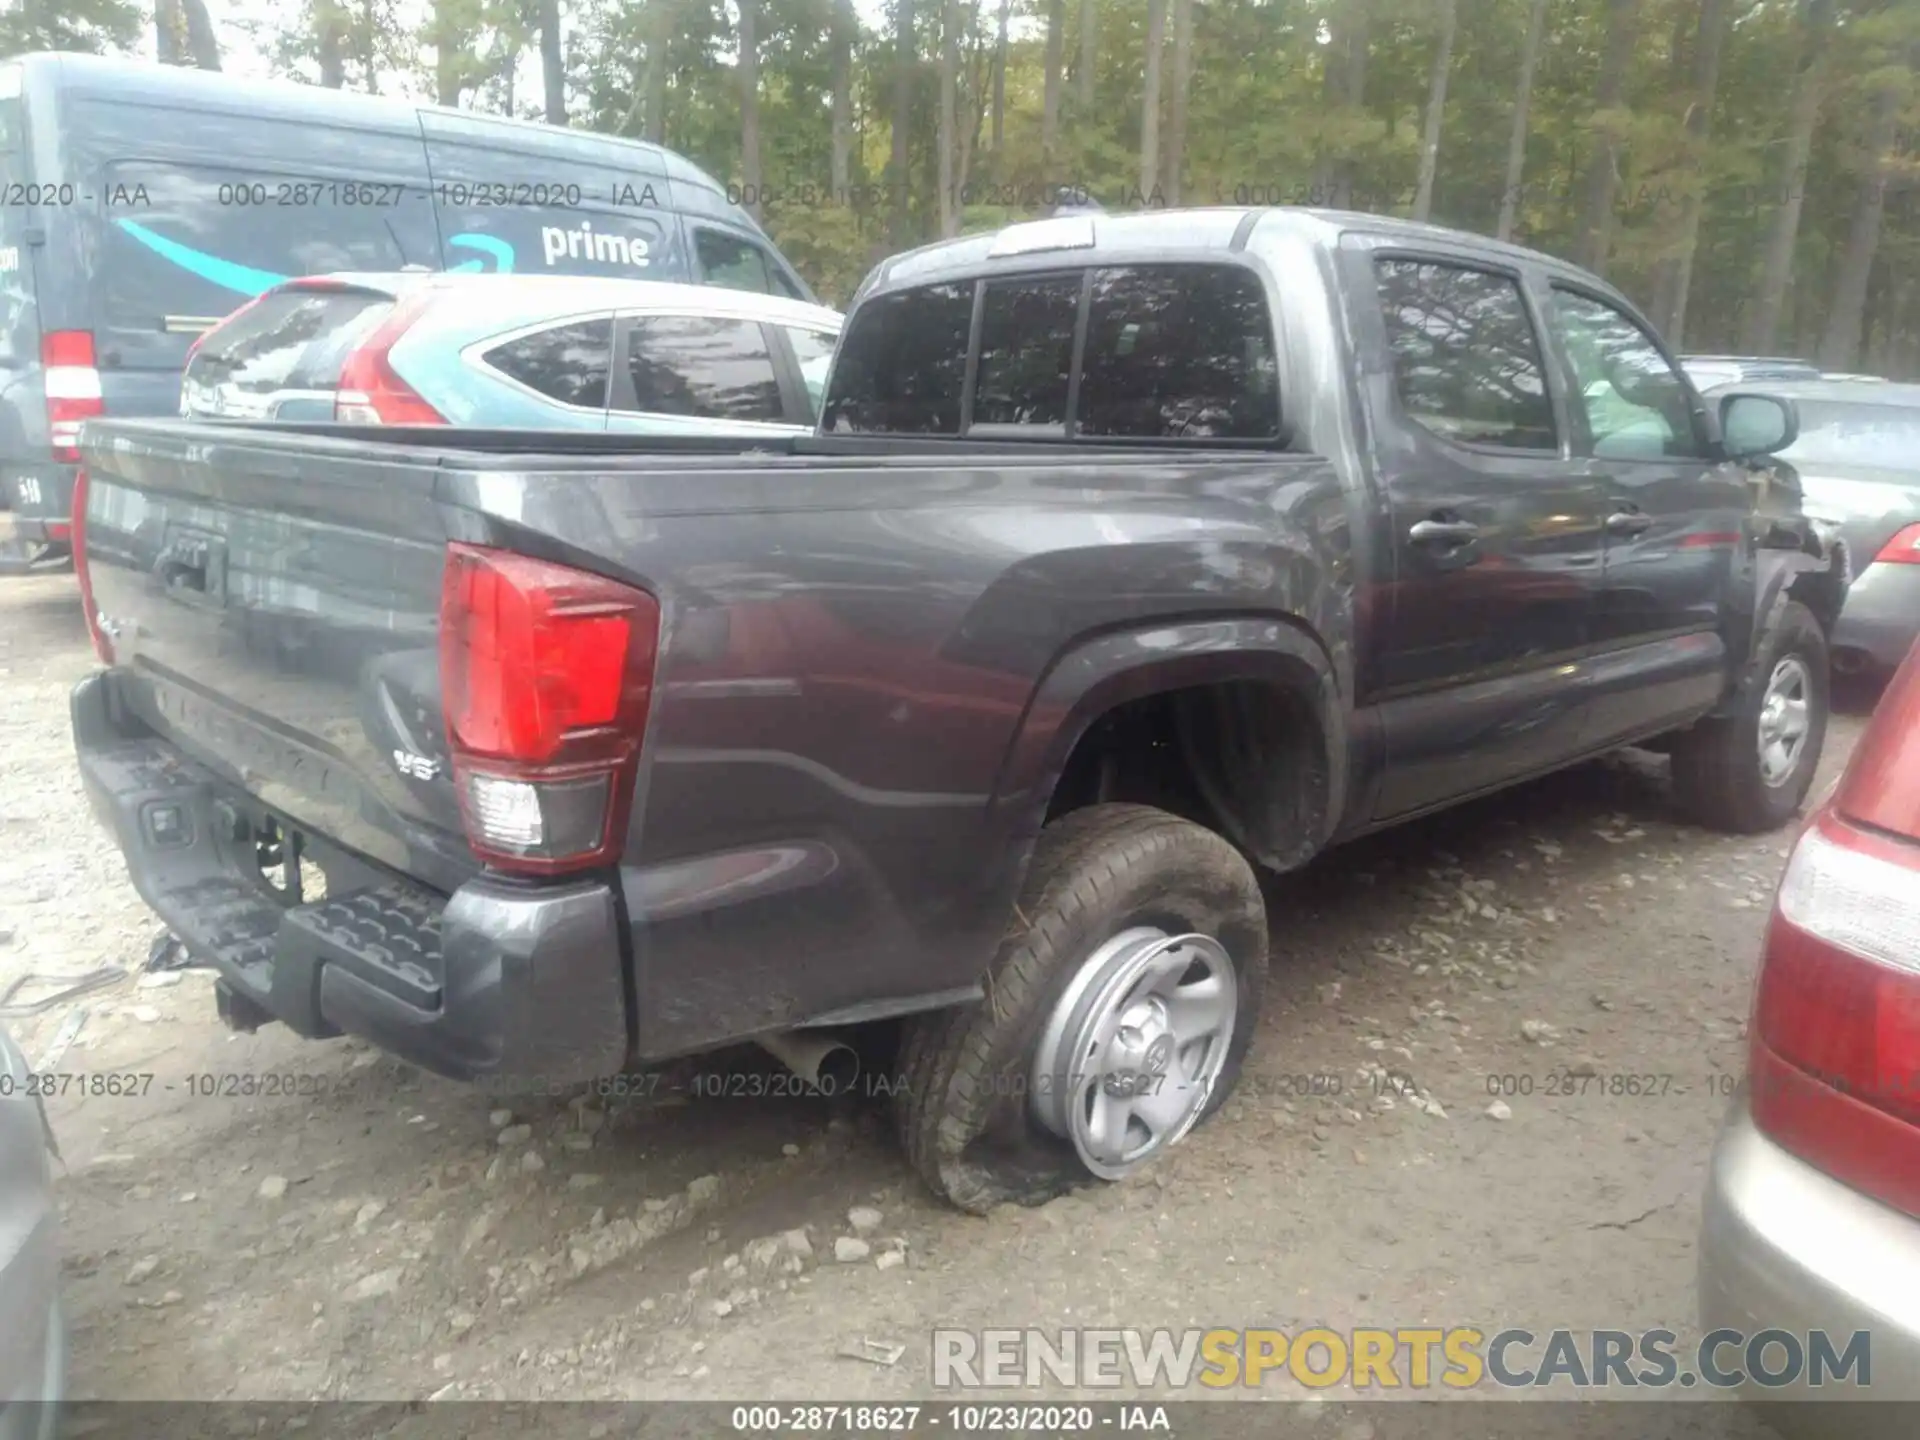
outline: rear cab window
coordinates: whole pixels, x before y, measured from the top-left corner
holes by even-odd
[[[823,413],[823,429],[831,433],[1010,436],[1039,439],[1210,440],[1275,443],[1283,439],[1274,333],[1262,283],[1253,271],[1237,264],[1184,262],[1070,269],[938,284],[877,296],[856,308],[837,351]],[[966,386],[971,348],[973,382]],[[970,348],[978,309],[978,339]]]

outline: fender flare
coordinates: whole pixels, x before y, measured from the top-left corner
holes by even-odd
[[[1069,645],[1041,675],[1010,743],[988,809],[991,839],[1016,859],[1015,875],[1021,874],[1055,788],[1075,747],[1100,717],[1127,702],[1175,690],[1230,681],[1256,681],[1282,686],[1306,702],[1319,727],[1327,797],[1314,847],[1325,845],[1337,825],[1348,784],[1348,719],[1334,661],[1317,635],[1297,620],[1269,615],[1231,615],[1163,621],[1084,637]]]

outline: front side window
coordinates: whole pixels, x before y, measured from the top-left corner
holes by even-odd
[[[756,244],[722,232],[703,228],[696,231],[695,246],[701,272],[706,284],[766,294],[777,293],[764,252]]]
[[[1229,266],[1166,265],[1103,269],[1094,271],[1076,426],[1077,433],[1091,437],[1275,439],[1280,435],[1278,379],[1271,324],[1261,285],[1251,271]]]
[[[487,363],[541,395],[565,405],[599,410],[606,407],[613,325],[609,317],[553,326],[520,337],[485,353]]]
[[[1400,405],[1408,417],[1433,434],[1456,443],[1524,450],[1558,450],[1558,441],[1540,347],[1517,282],[1510,277],[1452,265],[1382,258],[1375,263],[1377,289]]]
[[[1645,330],[1615,306],[1589,295],[1556,287],[1553,293],[1554,314],[1569,355],[1592,442],[1592,452],[1597,458],[1656,460],[1675,457],[1699,457],[1705,454],[1694,427],[1690,391]]]
[[[843,335],[825,403],[823,425],[831,433],[958,435],[973,305],[973,285],[964,282],[941,284],[879,296],[857,307]]]
[[[645,316],[630,321],[627,359],[637,411],[706,419],[778,423],[785,420],[773,358],[760,324],[748,321],[700,316]]]
[[[817,422],[823,400],[827,375],[831,365],[836,337],[830,332],[783,326],[790,345],[807,394],[810,415]]]
[[[1064,427],[1067,416],[1077,312],[1082,284],[1079,273],[1066,276],[989,281],[985,289],[972,425],[1008,425]]]

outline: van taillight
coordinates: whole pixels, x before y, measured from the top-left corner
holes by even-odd
[[[380,425],[443,425],[448,421],[395,371],[390,360],[390,351],[432,298],[430,291],[422,290],[400,300],[366,340],[345,359],[336,390],[334,419],[341,423]]]
[[[593,574],[514,553],[457,543],[449,545],[440,606],[440,652],[443,701],[454,777],[469,843],[485,861],[503,871],[546,876],[610,863],[617,855],[624,831],[651,697],[660,618],[657,600],[645,591]]]
[[[104,414],[101,382],[95,359],[93,335],[86,331],[50,331],[42,336],[41,353],[46,408],[53,459],[59,462],[77,463],[79,459],[78,438],[82,421]]]
[[[90,488],[86,470],[82,468],[76,472],[72,495],[72,555],[85,622],[96,654],[103,663],[110,665],[116,663],[111,641],[103,630],[95,603],[86,548],[86,530],[85,515]]]
[[[1781,1145],[1848,1184],[1892,1206],[1920,1216],[1920,844],[1854,827],[1828,807],[1802,832],[1780,886],[1757,989],[1750,1045],[1750,1104],[1755,1123]]]

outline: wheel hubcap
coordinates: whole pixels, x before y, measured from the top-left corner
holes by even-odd
[[[1764,693],[1758,725],[1758,747],[1762,777],[1769,786],[1779,786],[1793,774],[1802,756],[1810,730],[1810,678],[1803,660],[1790,655],[1777,662]]]
[[[1030,1105],[1035,1118],[1051,1132],[1070,1141],[1083,1164],[1098,1178],[1117,1181],[1186,1135],[1205,1108],[1224,1067],[1237,1011],[1237,986],[1232,961],[1219,941],[1200,934],[1169,935],[1156,927],[1126,929],[1094,950],[1076,973],[1046,1022],[1030,1076]]]

